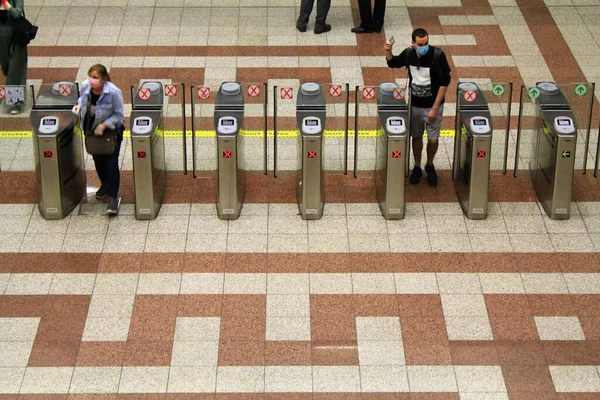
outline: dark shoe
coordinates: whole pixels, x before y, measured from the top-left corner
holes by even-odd
[[[298,25],[296,27],[298,31],[303,33],[307,31],[307,29],[306,25],[302,26]]]
[[[374,30],[364,28],[359,26],[359,27],[352,28],[351,31],[353,33],[361,34],[364,33],[372,33],[373,31]]]
[[[438,178],[437,174],[433,165],[427,165],[425,166],[425,170],[427,173],[427,180],[429,184],[433,185],[437,185],[438,183]]]
[[[410,176],[409,180],[411,184],[418,184],[420,181],[423,174],[421,168],[417,166],[415,166]]]
[[[112,214],[114,215],[118,214],[119,210],[120,202],[120,198],[116,197],[110,197],[108,203],[106,211],[108,214]]]
[[[316,34],[320,34],[325,33],[331,31],[331,25],[327,24],[321,29],[315,29],[314,32]]]
[[[108,187],[106,184],[101,184],[100,188],[98,190],[95,195],[96,199],[100,200],[101,199],[105,197],[107,195]]]
[[[382,29],[381,27],[379,28],[373,28],[373,32],[377,33],[381,33]]]

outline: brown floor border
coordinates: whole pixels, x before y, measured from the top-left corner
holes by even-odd
[[[365,253],[281,253],[274,254],[254,253],[36,253],[4,253],[0,259],[0,273],[191,273],[410,273],[434,272],[439,273],[581,273],[600,272],[600,253],[401,253],[387,254]]]
[[[247,174],[245,203],[296,203],[296,181],[293,173],[279,171],[277,179],[273,177],[273,172],[269,171],[268,176],[259,172]],[[327,175],[325,179],[325,197],[327,203],[373,203],[377,202],[373,179],[369,177],[370,173],[354,179],[352,170],[348,170],[348,175]],[[164,203],[212,203],[216,201],[217,189],[215,179],[194,179],[190,170],[187,175],[175,172],[169,173]],[[534,202],[536,198],[527,171],[521,171],[518,178],[513,177],[512,171],[507,171],[506,175],[494,173],[490,176],[489,195],[489,202]],[[0,203],[8,204],[15,203],[36,203],[36,179],[34,171],[0,171]],[[457,202],[457,197],[450,170],[438,171],[439,185],[433,188],[424,182],[418,185],[405,184],[405,198],[407,203],[420,202]],[[574,175],[572,201],[582,202],[591,201],[600,201],[600,186],[591,169],[584,176],[578,169]],[[120,193],[123,203],[135,203],[133,172],[129,170],[121,172],[121,186]],[[99,186],[98,179],[94,171],[88,171],[88,186]]]

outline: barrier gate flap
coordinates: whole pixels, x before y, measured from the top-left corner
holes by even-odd
[[[322,157],[324,171],[328,174],[339,175],[347,172],[347,136],[348,88],[346,84],[330,83],[310,84],[303,86],[306,82],[300,84],[282,85],[274,88],[274,105],[275,121],[274,132],[275,150],[273,163],[269,164],[277,177],[290,176],[300,171],[302,167],[301,140],[301,127],[304,119],[314,117],[314,122],[322,132],[322,149],[320,154],[314,156]]]
[[[219,152],[217,147],[217,126],[221,117],[234,116],[236,127],[240,129],[237,137],[238,145],[236,154],[238,168],[252,174],[264,174],[266,170],[267,144],[267,91],[264,83],[256,82],[240,82],[234,93],[225,91],[221,93],[222,85],[197,85],[191,86],[190,96],[192,107],[193,157],[193,168],[195,177],[206,178],[215,178],[219,157],[233,157],[234,153]],[[238,118],[241,112],[242,118]]]
[[[401,103],[406,110],[409,91],[405,85],[394,82],[383,83],[385,88],[389,86],[389,90],[385,90],[384,97],[378,85],[355,86],[354,104],[352,106],[355,116],[351,130],[351,138],[349,147],[350,161],[354,171],[354,176],[358,178],[373,178],[378,170],[383,167],[388,156],[406,160],[407,155],[405,150],[393,152],[377,151],[377,143],[383,139],[384,129],[379,118],[378,105],[383,97],[386,103],[384,107],[398,108]],[[409,128],[408,117],[405,122],[407,130]]]
[[[510,136],[510,116],[512,105],[512,100],[518,98],[518,94],[513,94],[513,88],[511,83],[472,80],[468,82],[476,84],[477,89],[469,91],[469,86],[464,86],[462,81],[457,83],[456,92],[456,99],[457,105],[453,130],[442,135],[439,142],[445,144],[452,143],[454,150],[452,158],[448,160],[453,169],[457,167],[458,150],[464,155],[465,151],[470,150],[462,147],[478,146],[477,141],[465,140],[464,138],[458,143],[461,136],[466,134],[467,130],[466,124],[470,123],[469,116],[478,114],[476,110],[485,108],[486,103],[491,117],[492,138],[490,150],[476,149],[474,154],[481,158],[490,157],[490,174],[504,174],[508,168],[513,166],[515,157],[514,145],[515,139]],[[461,119],[460,110],[467,110]],[[449,94],[445,97],[447,102],[451,102]]]
[[[517,160],[514,159],[515,177],[531,169],[540,170],[534,166],[534,156],[540,144],[540,139],[548,135],[538,135],[538,132],[552,132],[553,126],[543,114],[541,104],[548,109],[563,108],[572,114],[576,129],[576,140],[575,155],[569,153],[569,157],[574,157],[574,169],[582,173],[594,169],[596,158],[596,150],[595,146],[590,146],[595,85],[591,83],[556,84],[551,82],[550,91],[542,89],[536,84],[522,87],[519,102],[518,123],[516,137],[516,146]],[[557,108],[552,103],[557,103]]]

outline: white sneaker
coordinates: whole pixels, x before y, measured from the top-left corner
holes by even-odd
[[[109,199],[106,211],[109,214],[115,215],[118,214],[120,205],[121,199],[120,197],[109,197]]]

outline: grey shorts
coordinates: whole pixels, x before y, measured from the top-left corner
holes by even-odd
[[[411,107],[411,137],[422,137],[426,129],[428,140],[438,140],[441,128],[442,117],[444,106],[443,104],[439,107],[436,120],[432,123],[428,123],[428,115],[431,108],[425,108]]]

